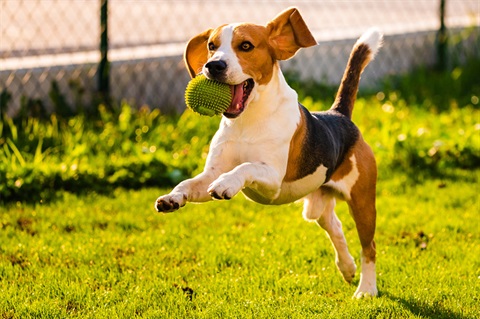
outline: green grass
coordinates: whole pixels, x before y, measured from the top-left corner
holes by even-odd
[[[98,195],[76,196],[65,192],[62,199],[46,203],[27,204],[17,203],[0,209],[0,318],[336,318],[474,318],[479,314],[480,290],[480,237],[478,193],[476,187],[480,172],[455,170],[455,177],[448,180],[429,179],[415,185],[404,186],[405,175],[397,174],[393,179],[381,179],[378,186],[378,220],[377,233],[379,298],[359,301],[351,299],[358,280],[352,286],[344,282],[335,267],[333,250],[324,232],[317,225],[302,220],[300,203],[281,206],[262,206],[246,200],[240,195],[230,201],[188,205],[178,213],[161,215],[154,212],[153,201],[167,189],[124,190],[118,189],[109,196]],[[337,207],[351,251],[358,262],[360,248],[353,222],[348,214],[346,205],[341,203]]]

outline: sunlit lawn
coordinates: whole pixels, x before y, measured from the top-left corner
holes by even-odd
[[[301,216],[301,203],[272,207],[259,205],[245,200],[241,195],[228,202],[214,202],[198,205],[190,204],[178,213],[166,215],[155,214],[153,207],[154,199],[168,190],[148,189],[137,191],[118,190],[109,196],[92,195],[80,196],[65,193],[61,199],[51,202],[9,205],[0,209],[0,318],[336,318],[474,318],[479,315],[480,289],[480,241],[478,179],[480,171],[468,172],[456,170],[454,178],[443,180],[431,179],[415,184],[400,173],[381,179],[378,188],[378,221],[377,232],[379,297],[371,300],[351,300],[358,278],[353,285],[345,284],[335,267],[333,251],[324,232],[314,224],[305,222]],[[337,208],[352,253],[358,262],[360,248],[353,222],[348,213],[346,204],[341,203]]]

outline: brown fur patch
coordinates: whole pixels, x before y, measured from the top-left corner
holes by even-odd
[[[252,77],[259,85],[266,84],[271,80],[273,72],[273,66],[275,62],[268,44],[268,34],[266,29],[262,26],[251,24],[241,24],[235,28],[232,40],[232,47],[235,52],[244,73]],[[254,47],[254,49],[250,51],[244,51],[240,49],[243,42],[250,42]]]
[[[342,179],[350,173],[353,168],[352,162],[350,158],[354,151],[353,147],[345,156],[345,158],[341,165],[336,169],[331,178],[332,181],[336,182]]]
[[[289,8],[280,13],[271,21],[267,24],[267,28],[269,35],[269,41],[270,45],[273,50],[274,55],[277,60],[286,60],[294,56],[299,49],[303,47],[309,47],[317,44],[314,38],[300,14],[296,8]]]
[[[222,44],[221,39],[223,31],[223,30],[226,25],[223,25],[214,29],[213,29],[208,40],[208,44],[210,44],[211,43],[217,48],[219,48]],[[209,59],[212,55],[213,55],[214,51],[209,51],[208,54]],[[208,49],[208,45],[207,46],[207,51]]]
[[[304,113],[300,111],[300,121],[290,143],[287,166],[287,170],[284,179],[285,182],[288,182],[296,180],[299,178],[299,171],[301,168],[300,164],[300,160],[302,153],[303,146],[307,132],[306,121]]]
[[[184,54],[184,61],[190,76],[193,78],[199,73],[200,73],[209,56],[208,53],[208,40],[213,30],[210,29],[205,31],[190,39],[186,47]]]

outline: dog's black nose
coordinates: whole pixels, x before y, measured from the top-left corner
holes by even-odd
[[[208,62],[205,66],[211,76],[216,77],[222,75],[225,70],[226,70],[227,66],[227,65],[224,61],[220,60],[216,61],[214,61]]]

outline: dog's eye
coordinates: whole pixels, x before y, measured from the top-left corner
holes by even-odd
[[[248,41],[245,41],[241,43],[239,48],[241,48],[239,49],[245,52],[248,52],[254,49],[254,48],[253,44]]]
[[[208,49],[211,51],[215,50],[216,48],[214,44],[212,43],[214,42],[210,42],[208,45]]]

